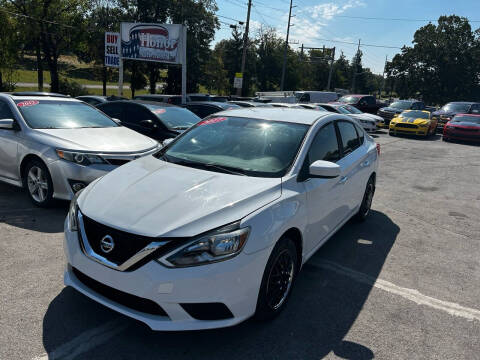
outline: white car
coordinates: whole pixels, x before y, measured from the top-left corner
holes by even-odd
[[[354,120],[362,126],[364,130],[371,132],[375,132],[377,129],[377,120],[373,119],[351,106],[347,104],[341,103],[330,103],[326,104],[324,103],[320,103],[319,106],[328,111],[340,114],[344,114],[348,116]],[[358,112],[354,111],[353,109],[357,110]]]
[[[339,229],[351,218],[366,219],[373,199],[380,148],[369,135],[347,116],[303,109],[263,108],[248,108],[221,112],[203,120],[185,132],[156,154],[133,161],[95,181],[73,199],[65,225],[65,249],[67,264],[64,276],[65,284],[112,309],[143,322],[155,330],[190,330],[231,326],[255,315],[259,319],[272,318],[284,308],[301,266]]]

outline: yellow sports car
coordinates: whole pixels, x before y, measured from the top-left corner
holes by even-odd
[[[405,134],[426,136],[430,136],[435,134],[438,121],[431,119],[431,115],[429,111],[421,110],[406,110],[401,113],[391,120],[389,126],[389,135]]]

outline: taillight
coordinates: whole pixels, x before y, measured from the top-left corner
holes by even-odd
[[[376,147],[378,155],[380,155],[381,151],[381,148],[379,143],[376,143]]]

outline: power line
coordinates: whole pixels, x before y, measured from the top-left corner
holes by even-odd
[[[42,19],[37,18],[23,14],[12,12],[5,9],[0,8],[0,11],[16,16],[27,18],[38,21],[52,24],[70,28],[76,28],[76,27],[69,25],[56,22]]]
[[[401,49],[404,47],[392,46],[384,45],[368,44],[362,43],[361,46],[364,47],[364,46],[369,47],[384,48],[397,49]],[[354,45],[357,45],[357,43],[344,41],[331,39],[317,38],[311,38],[315,40],[316,40],[333,42]]]
[[[239,22],[237,23],[243,24],[243,21],[242,21],[229,17],[217,14],[215,15],[218,17],[219,17],[234,21]]]
[[[391,21],[400,21],[421,22],[436,22],[439,20],[437,19],[425,19],[403,18],[394,18],[372,17],[352,16],[344,15],[333,15],[333,17],[338,17],[354,19],[369,20]],[[480,23],[480,20],[471,20],[467,19],[469,22],[474,23]]]

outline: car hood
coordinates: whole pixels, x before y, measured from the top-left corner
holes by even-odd
[[[443,110],[438,110],[433,112],[432,111],[432,116],[441,116],[439,115],[445,116],[452,117],[457,114],[462,112],[457,112],[451,111],[447,112]]]
[[[390,107],[383,107],[385,108],[381,108],[380,110],[386,112],[394,113],[399,114],[405,110],[403,110],[399,109]]]
[[[462,121],[460,122],[449,122],[448,125],[451,126],[469,127],[479,128],[480,130],[480,124],[466,121]]]
[[[362,113],[364,114],[355,114],[358,116],[363,116],[365,118],[371,119],[375,121],[379,121],[383,122],[385,120],[380,116],[376,115],[367,113]]]
[[[37,141],[51,146],[68,150],[76,150],[108,153],[112,152],[121,153],[138,152],[147,150],[157,146],[158,143],[154,140],[125,127],[121,126],[120,127],[98,128],[59,129],[34,129],[33,134]]]
[[[417,125],[426,124],[428,124],[430,120],[421,118],[412,118],[396,117],[394,120],[395,122],[400,123],[409,123]]]
[[[359,120],[368,121],[374,123],[377,121],[374,118],[367,116],[364,114],[350,114],[349,116],[355,119]]]
[[[100,223],[128,232],[151,237],[187,237],[196,235],[241,219],[252,212],[281,196],[281,178],[262,178],[227,174],[192,168],[165,162],[150,155],[127,164],[109,173],[86,188],[79,198],[79,207],[82,213]]]

